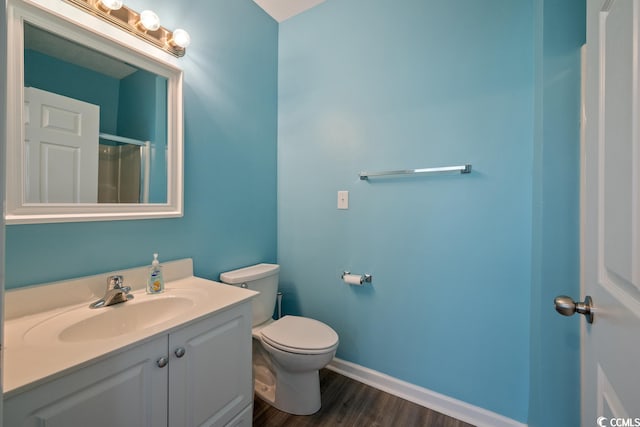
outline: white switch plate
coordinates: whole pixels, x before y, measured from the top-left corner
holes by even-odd
[[[349,192],[347,191],[338,191],[338,195],[337,208],[340,209],[348,209],[349,207]]]

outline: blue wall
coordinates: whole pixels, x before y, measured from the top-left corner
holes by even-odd
[[[278,260],[282,267],[281,284],[285,293],[285,311],[316,317],[334,327],[342,339],[336,356],[526,423],[529,403],[529,301],[531,294],[531,249],[534,79],[533,70],[533,1],[487,0],[483,2],[415,0],[332,0],[281,24],[279,48],[278,207]],[[462,164],[473,163],[473,174],[361,180],[356,176],[360,170],[386,170]],[[343,270],[373,274],[373,285],[361,288],[348,287],[338,279]],[[350,190],[350,210],[336,210],[337,190]]]
[[[146,264],[151,261],[153,252],[159,252],[161,261],[193,256],[197,275],[214,278],[222,271],[257,262],[276,260],[276,147],[277,125],[277,49],[278,27],[252,0],[204,0],[191,2],[188,7],[170,0],[132,0],[126,4],[137,10],[150,8],[156,11],[167,28],[183,27],[192,35],[193,43],[185,57],[181,59],[185,73],[185,217],[176,219],[31,225],[14,225],[6,227],[7,288],[85,275]]]
[[[580,363],[580,322],[585,321],[579,316],[568,318],[558,315],[553,308],[554,296],[565,294],[576,298],[580,295],[579,276],[579,249],[580,93],[580,46],[585,42],[586,0],[537,0],[536,5],[536,45],[535,62],[536,100],[534,155],[533,243],[531,303],[531,386],[529,423],[530,427],[545,426],[578,426],[580,422]]]

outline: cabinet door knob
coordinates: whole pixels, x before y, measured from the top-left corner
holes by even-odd
[[[168,363],[168,358],[163,356],[164,357],[160,357],[157,361],[157,366],[161,368],[165,367]]]
[[[176,356],[176,357],[180,358],[184,356],[186,352],[185,348],[181,347],[179,347],[175,349],[174,353]]]

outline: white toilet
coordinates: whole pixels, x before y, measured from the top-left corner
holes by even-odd
[[[317,412],[321,406],[319,375],[318,371],[329,363],[334,357],[339,341],[337,333],[327,325],[319,321],[299,316],[285,316],[278,320],[272,320],[277,294],[279,274],[279,264],[259,264],[220,274],[220,280],[225,283],[244,287],[261,293],[252,300],[253,314],[253,371],[255,392],[259,397],[273,406],[285,412],[298,415],[308,415]]]

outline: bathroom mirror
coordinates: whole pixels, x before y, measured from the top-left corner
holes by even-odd
[[[182,216],[182,72],[175,57],[66,3],[56,0],[9,0],[7,11],[8,23],[7,194],[5,217],[7,224],[65,222],[172,217]]]

